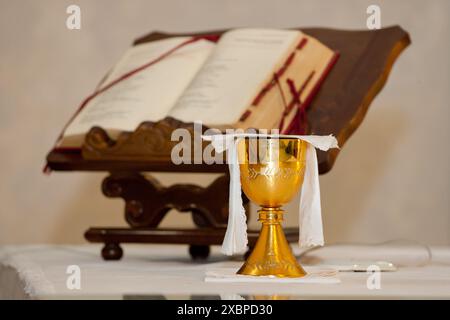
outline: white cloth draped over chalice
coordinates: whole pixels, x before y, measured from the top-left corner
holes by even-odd
[[[334,136],[300,135],[281,135],[249,133],[237,133],[235,134],[229,134],[203,135],[202,138],[207,141],[210,141],[215,151],[220,153],[227,150],[227,161],[229,166],[230,176],[229,201],[229,211],[228,224],[222,247],[222,253],[229,255],[244,253],[248,248],[247,227],[245,211],[242,201],[241,191],[240,172],[237,151],[237,145],[242,138],[284,138],[299,139],[307,142],[306,159],[306,163],[304,179],[301,189],[301,194],[299,208],[299,246],[304,247],[322,246],[324,242],[321,210],[319,178],[317,158],[315,148],[326,151],[332,148],[338,148],[338,143]]]

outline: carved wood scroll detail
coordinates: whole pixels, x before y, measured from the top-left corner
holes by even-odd
[[[120,133],[117,139],[112,139],[104,129],[99,127],[93,127],[87,134],[82,149],[82,154],[84,159],[93,160],[135,160],[158,161],[171,161],[170,157],[172,149],[179,141],[171,141],[172,132],[176,129],[183,128],[189,131],[193,140],[194,134],[194,127],[193,123],[185,123],[169,117],[156,122],[142,122],[134,132],[124,132]]]
[[[168,212],[172,209],[182,212],[192,212],[192,216],[195,224],[200,227],[226,228],[228,216],[228,191],[229,179],[228,175],[222,175],[205,188],[192,184],[178,184],[167,187],[162,186],[155,178],[137,173],[113,173],[103,180],[102,190],[105,195],[112,198],[119,197],[125,199],[125,219],[132,228],[156,228]],[[248,199],[245,198],[243,202],[248,203]]]

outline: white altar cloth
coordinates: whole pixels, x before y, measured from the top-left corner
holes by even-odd
[[[365,272],[342,272],[338,275],[342,283],[332,284],[289,283],[254,283],[250,286],[246,283],[213,283],[204,281],[206,271],[210,269],[239,267],[243,261],[230,260],[220,254],[218,247],[213,247],[211,256],[207,261],[202,263],[191,260],[187,252],[187,246],[179,245],[123,245],[124,257],[119,261],[103,261],[100,255],[101,245],[60,246],[42,245],[28,245],[24,246],[0,246],[0,299],[28,298],[35,299],[64,299],[95,298],[108,299],[149,298],[185,299],[206,297],[213,298],[250,298],[254,295],[263,296],[279,295],[290,299],[341,299],[345,298],[370,299],[437,298],[450,299],[450,247],[432,247],[433,258],[431,263],[423,267],[400,267],[396,272],[381,272],[380,277],[380,289],[368,289],[367,280],[370,275]],[[80,268],[80,289],[69,289],[66,282],[73,272],[66,273],[72,264]],[[294,248],[294,252],[298,252],[298,248]]]

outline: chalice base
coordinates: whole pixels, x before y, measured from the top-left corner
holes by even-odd
[[[285,235],[280,222],[282,221],[283,211],[279,208],[263,208],[259,211],[259,221],[263,224],[260,233],[254,248],[247,260],[237,272],[237,274],[245,275],[260,276],[293,277],[304,277],[306,273],[293,254]]]

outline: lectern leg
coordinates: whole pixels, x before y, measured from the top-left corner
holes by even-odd
[[[117,243],[105,243],[105,244],[101,252],[102,256],[104,260],[120,260],[123,255],[123,250],[119,244]]]
[[[104,195],[111,198],[122,198],[125,202],[125,218],[129,226],[128,228],[91,228],[84,234],[87,241],[104,243],[101,256],[106,260],[119,260],[124,255],[120,244],[129,243],[148,243],[185,244],[189,245],[189,255],[196,260],[208,259],[210,251],[210,245],[221,243],[228,217],[228,199],[229,179],[228,175],[221,175],[207,187],[202,187],[192,184],[177,184],[167,187],[163,186],[153,177],[136,172],[113,172],[102,182],[102,190]],[[199,228],[191,229],[164,229],[157,227],[166,214],[173,209],[182,212],[191,213],[194,224]],[[248,199],[244,198],[244,204],[248,205]]]
[[[189,253],[193,260],[203,260],[207,259],[210,253],[210,247],[206,245],[190,245],[189,248]]]

